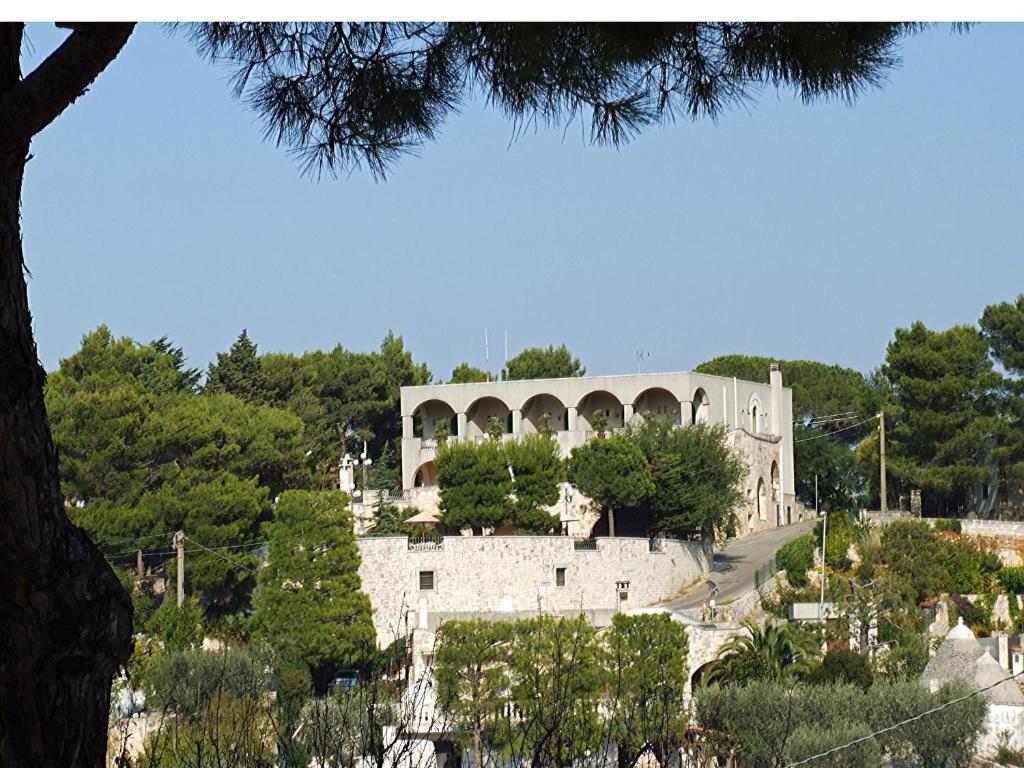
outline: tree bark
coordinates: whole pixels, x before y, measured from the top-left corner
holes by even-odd
[[[45,374],[37,359],[28,305],[19,216],[22,185],[31,138],[75,99],[125,44],[132,25],[82,25],[29,78],[21,79],[20,53],[23,30],[22,24],[1,24],[0,29],[0,629],[0,764],[6,768],[103,765],[106,746],[110,683],[116,668],[127,660],[131,646],[131,603],[108,564],[88,537],[67,519],[59,483],[57,459],[44,408],[43,393]]]

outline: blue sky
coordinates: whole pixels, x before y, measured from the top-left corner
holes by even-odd
[[[504,331],[512,354],[527,346],[566,342],[593,374],[636,371],[636,349],[646,350],[643,370],[686,370],[713,356],[734,352],[831,361],[866,371],[880,364],[894,329],[920,319],[933,328],[976,321],[984,306],[1024,292],[1024,100],[1019,76],[1024,58],[1024,25],[991,25],[956,36],[939,27],[906,41],[901,68],[851,108],[838,102],[805,106],[790,93],[767,89],[750,108],[728,112],[716,123],[683,121],[647,132],[620,150],[587,145],[580,126],[527,133],[513,143],[510,123],[479,104],[469,104],[445,126],[438,141],[402,161],[382,184],[361,171],[339,179],[308,180],[285,151],[263,141],[259,120],[229,94],[226,72],[201,61],[184,39],[144,25],[90,91],[33,142],[23,201],[25,244],[38,353],[48,370],[78,347],[82,334],[101,324],[144,341],[166,334],[202,367],[246,328],[262,350],[372,349],[391,328],[442,378],[461,360],[484,366],[483,328],[490,329],[492,370],[500,367]],[[27,70],[63,36],[49,26],[32,25]]]

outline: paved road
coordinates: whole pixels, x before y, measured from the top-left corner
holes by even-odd
[[[719,589],[718,603],[723,604],[742,595],[755,587],[755,572],[772,558],[779,547],[787,541],[813,528],[814,524],[813,520],[767,530],[728,543],[725,548],[715,552],[712,570],[707,578],[713,580]],[[681,596],[663,604],[674,610],[698,611],[709,596],[705,583],[701,581]]]

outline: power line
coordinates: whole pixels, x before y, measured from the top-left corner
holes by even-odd
[[[844,432],[869,422],[877,420],[878,416],[873,416],[856,423],[832,432],[820,434],[809,437],[794,440],[794,443],[798,443],[827,437]]]
[[[846,743],[828,750],[788,764],[785,768],[793,768],[830,755],[894,730],[971,698],[998,686],[1005,682],[1010,681],[1024,674],[1024,669],[1022,671],[1008,676],[986,686],[972,691],[960,697],[949,701],[931,709]]]
[[[139,542],[157,538],[173,536],[173,534],[164,532],[166,533],[153,534],[144,536],[142,536],[115,540],[102,542],[99,546],[110,546],[116,544],[121,544],[129,542]]]
[[[820,416],[813,416],[809,417],[811,423],[834,419],[839,420],[844,417],[852,417],[860,414],[859,409],[854,411],[842,412]],[[793,421],[793,424],[799,424],[807,422],[807,417],[806,417]]]
[[[195,544],[203,550],[207,551],[228,562],[235,566],[243,569],[255,575],[258,574],[256,570],[233,559],[221,554],[213,549],[206,546],[187,536],[184,536],[185,539]]]
[[[238,549],[249,548],[254,549],[268,543],[268,541],[259,541],[246,543],[219,546],[210,548],[198,545],[201,548],[193,549],[187,549],[185,553],[193,553],[205,550],[215,550]],[[133,550],[105,555],[106,559],[117,559],[137,556],[139,550]],[[157,551],[150,551],[142,550],[143,556],[154,556],[170,554],[174,554],[177,550]]]

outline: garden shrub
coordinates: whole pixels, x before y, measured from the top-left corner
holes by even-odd
[[[939,519],[935,521],[934,529],[938,532],[949,532],[959,534],[962,532],[961,520],[957,519]]]
[[[1000,569],[997,575],[1000,585],[1009,593],[1015,595],[1020,594],[1024,594],[1024,567],[1005,567]]]
[[[807,585],[809,581],[806,573],[814,566],[814,553],[816,546],[816,541],[813,532],[808,532],[784,544],[777,552],[775,558],[778,568],[785,571],[790,585],[796,589]]]

